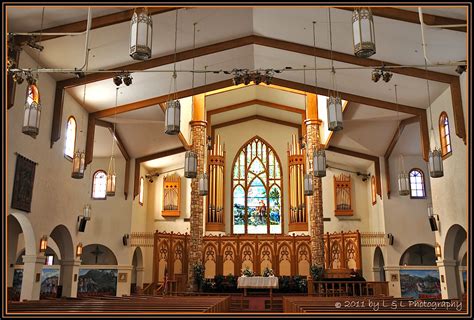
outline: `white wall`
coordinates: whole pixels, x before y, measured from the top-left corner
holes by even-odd
[[[429,178],[432,186],[433,206],[434,213],[439,214],[440,221],[437,235],[438,241],[444,249],[444,239],[449,228],[454,224],[459,224],[467,231],[467,180],[469,176],[467,172],[467,163],[466,146],[461,138],[456,135],[454,117],[450,90],[449,88],[432,103],[433,125],[435,132],[434,137],[436,142],[436,146],[440,148],[438,125],[439,115],[444,111],[447,113],[450,126],[450,133],[452,144],[452,154],[443,161],[444,172],[444,176],[440,178]],[[466,103],[466,93],[465,82],[466,72],[461,77],[461,84],[464,112],[467,112]],[[469,118],[465,115],[466,128],[469,128],[468,124]],[[431,149],[435,148],[432,144]],[[428,118],[428,126],[430,124]]]
[[[22,128],[26,82],[17,87],[14,106],[7,113],[7,140],[8,144],[7,155],[7,200],[10,204],[15,170],[16,152],[38,163],[36,168],[32,200],[31,212],[27,213],[8,207],[8,213],[15,212],[29,219],[33,228],[32,236],[35,241],[35,252],[38,252],[39,239],[43,235],[49,235],[56,225],[64,224],[70,232],[74,248],[78,242],[82,242],[84,246],[93,243],[100,243],[111,249],[117,257],[119,265],[131,265],[130,247],[124,247],[122,243],[123,234],[130,233],[132,201],[124,199],[123,184],[125,165],[123,158],[118,158],[116,163],[117,179],[118,179],[116,197],[110,197],[106,200],[94,200],[90,199],[91,185],[90,173],[99,168],[108,169],[108,159],[94,158],[92,164],[88,166],[83,179],[75,179],[71,178],[72,163],[63,156],[65,140],[64,134],[67,118],[71,115],[75,116],[79,134],[77,142],[81,150],[84,149],[88,115],[74,99],[65,91],[61,137],[50,149],[50,139],[52,123],[55,82],[48,74],[41,74],[37,85],[40,91],[42,110],[39,135],[35,139],[21,133]],[[77,217],[82,213],[83,205],[89,202],[92,206],[92,218],[87,224],[86,231],[82,233],[77,232]],[[20,68],[37,67],[37,63],[22,50],[20,58]],[[83,129],[83,137],[79,132]]]

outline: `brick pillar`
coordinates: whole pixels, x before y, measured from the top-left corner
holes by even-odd
[[[190,230],[190,241],[188,249],[188,290],[193,291],[197,288],[194,280],[193,267],[198,261],[202,262],[203,238],[204,233],[203,226],[204,203],[203,198],[199,193],[198,179],[200,175],[204,173],[205,163],[205,156],[207,136],[206,134],[207,126],[204,116],[204,95],[193,96],[194,107],[193,112],[193,119],[191,122],[192,150],[196,153],[198,161],[197,168],[197,178],[193,178],[191,184],[191,207]]]
[[[314,191],[313,196],[307,197],[309,204],[310,230],[311,254],[312,260],[310,264],[324,267],[324,234],[322,192],[322,179],[317,177],[313,177],[313,187]],[[319,148],[321,143],[320,138],[319,127],[321,123],[318,117],[318,102],[316,94],[307,94],[306,103],[306,119],[304,123],[306,128],[306,151],[309,157],[309,168],[312,172],[312,156],[314,148]]]

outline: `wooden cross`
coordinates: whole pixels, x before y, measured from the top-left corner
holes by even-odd
[[[97,245],[94,251],[90,252],[94,255],[95,255],[95,264],[98,264],[98,256],[104,253],[102,250],[101,252],[98,245]]]

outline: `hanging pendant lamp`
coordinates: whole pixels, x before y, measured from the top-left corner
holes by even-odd
[[[195,152],[191,151],[187,151],[185,154],[185,158],[184,175],[187,178],[196,178],[197,176],[197,155]]]
[[[71,177],[75,179],[81,179],[84,177],[85,169],[85,151],[80,151],[79,147],[80,149],[79,138],[77,144],[77,149],[74,153],[73,157],[72,162],[73,167]],[[85,111],[85,102],[86,90],[87,84],[84,85],[83,95],[82,106]],[[84,125],[83,116],[81,118],[81,123],[82,127]],[[79,137],[83,136],[83,131],[81,128]]]
[[[177,49],[177,38],[178,16],[178,10],[176,10],[175,29],[175,40],[174,63],[174,69],[172,77],[172,89],[174,89],[174,94],[171,94],[171,87],[168,101],[166,106],[165,115],[165,133],[169,135],[178,135],[180,132],[180,112],[181,108],[180,103],[176,96],[177,86],[176,59]]]
[[[38,135],[39,131],[41,110],[40,97],[36,79],[32,77],[27,77],[28,84],[26,94],[22,132],[23,133],[30,136],[34,138]]]
[[[400,196],[406,196],[410,194],[410,185],[409,176],[407,172],[405,171],[404,160],[403,156],[400,152],[399,165],[399,173],[397,177],[398,187],[398,192]],[[401,122],[399,118],[398,97],[397,84],[395,84],[394,87],[395,96],[395,100],[397,108],[397,126],[398,140],[400,140],[400,135],[401,131],[400,128],[400,124]]]
[[[304,175],[304,195],[307,196],[312,196],[314,191],[313,186],[313,177],[310,173]]]
[[[202,196],[207,196],[208,194],[208,178],[206,173],[203,173],[199,178],[199,195]]]
[[[106,195],[109,196],[115,196],[116,188],[116,179],[115,162],[114,151],[116,135],[116,110],[118,103],[118,93],[119,87],[117,87],[116,90],[116,97],[114,117],[113,131],[112,140],[112,144],[111,157],[109,163],[106,179]]]
[[[325,177],[326,175],[326,157],[324,148],[319,150],[315,150],[313,153],[313,175],[316,177]]]
[[[371,10],[367,6],[362,8],[358,8],[353,11],[352,19],[353,33],[353,40],[354,54],[359,57],[367,58],[371,56],[376,53],[375,40],[375,34],[373,16]]]
[[[147,60],[151,57],[152,49],[152,35],[153,33],[152,18],[147,9],[148,8],[138,8],[134,10],[134,12],[131,21],[130,49],[130,56],[135,60]]]

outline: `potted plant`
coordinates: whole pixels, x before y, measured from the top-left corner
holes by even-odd
[[[201,262],[198,262],[193,265],[194,278],[200,292],[201,286],[202,282],[203,283],[205,272],[205,268],[202,264]]]

